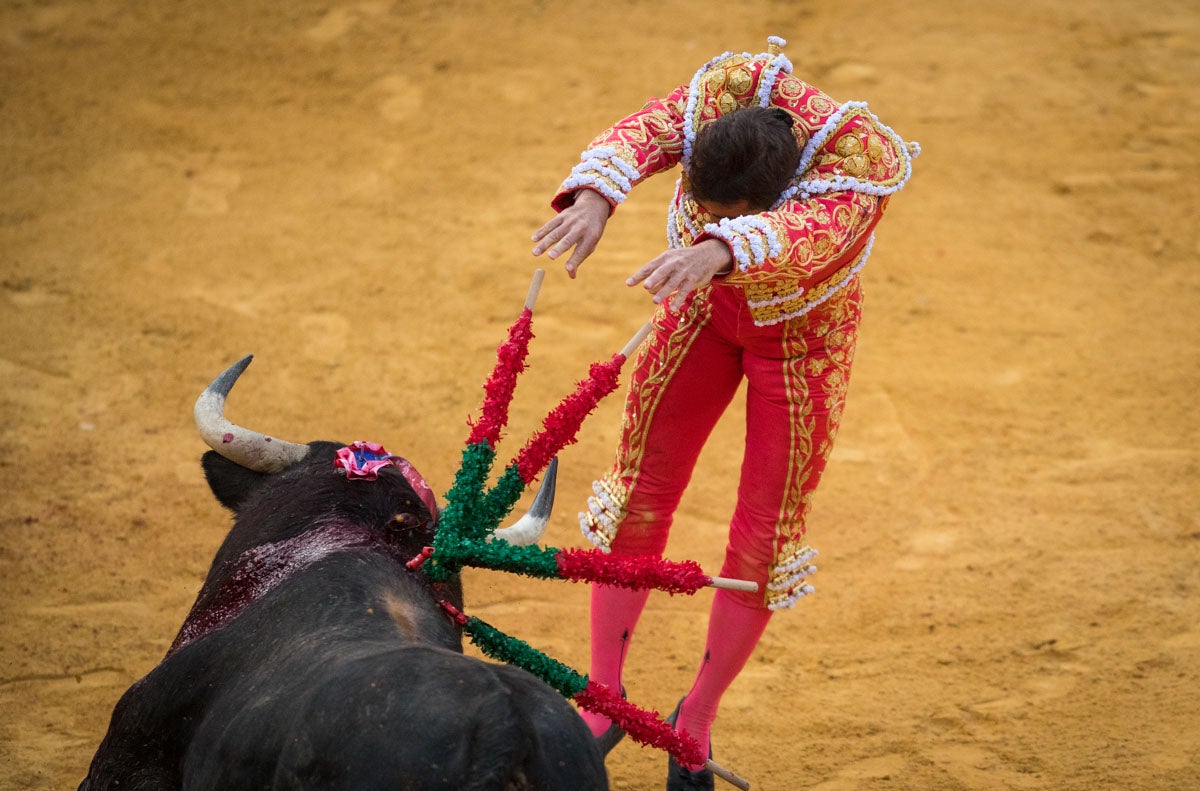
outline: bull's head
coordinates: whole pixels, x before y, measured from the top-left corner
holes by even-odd
[[[229,367],[209,384],[197,400],[194,409],[194,417],[199,434],[208,446],[223,458],[264,477],[284,470],[308,457],[314,446],[289,442],[233,424],[224,415],[224,404],[234,385],[253,359],[253,355],[248,355]],[[527,513],[512,525],[495,531],[495,535],[513,544],[524,545],[536,543],[544,532],[551,516],[555,491],[557,464],[556,458],[547,468],[542,484]],[[234,508],[246,494],[244,490],[220,491],[214,485],[214,491],[224,506]],[[418,492],[424,485],[406,474]],[[430,511],[436,511],[436,504],[429,502]]]

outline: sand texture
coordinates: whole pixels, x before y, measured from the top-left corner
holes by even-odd
[[[726,699],[714,731],[716,758],[764,790],[1200,789],[1200,240],[1196,220],[1200,203],[1200,8],[1193,2],[796,2],[321,2],[83,0],[3,3],[0,22],[0,789],[75,789],[120,695],[163,656],[229,523],[202,479],[191,405],[208,380],[246,352],[257,357],[228,403],[233,420],[292,441],[372,439],[413,460],[440,493],[448,489],[496,347],[519,309],[535,265],[529,235],[550,216],[548,200],[590,137],[725,50],[762,52],[769,34],[785,36],[796,73],[840,100],[861,99],[901,135],[924,145],[911,184],[893,200],[864,273],[865,319],[844,424],[808,528],[820,556],[815,595],[778,617]],[[551,262],[535,320],[536,337],[500,456],[506,460],[594,361],[609,358],[651,313],[648,297],[623,279],[662,248],[670,175],[637,189],[576,281]],[[587,588],[471,571],[466,580],[470,611],[585,671]],[[692,682],[711,593],[652,597],[631,651],[626,682],[631,700],[667,713]],[[668,554],[718,568],[742,452],[742,410],[735,404],[713,436],[680,511]],[[621,397],[607,399],[561,459],[558,508],[545,542],[583,547],[575,517],[616,443]],[[661,789],[666,756],[625,741],[608,759],[613,789]]]

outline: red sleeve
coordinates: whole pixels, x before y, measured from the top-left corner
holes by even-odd
[[[590,188],[604,196],[614,208],[624,201],[632,187],[654,174],[669,169],[681,160],[683,145],[683,111],[688,87],[682,85],[664,99],[651,99],[640,110],[621,120],[593,139],[581,157],[581,162],[572,171],[552,200],[552,205],[557,212],[573,203],[572,193],[580,188]]]

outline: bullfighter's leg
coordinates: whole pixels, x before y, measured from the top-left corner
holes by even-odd
[[[859,323],[859,294],[856,283],[843,294],[808,315],[805,322],[788,322],[776,340],[748,338],[744,362],[748,382],[746,440],[737,505],[732,519],[722,576],[758,581],[758,594],[720,590],[714,595],[704,656],[676,724],[705,745],[721,698],[753,652],[774,610],[788,608],[804,595],[810,551],[805,543],[805,519],[840,423]]]
[[[733,397],[742,378],[741,351],[708,325],[708,302],[696,299],[676,314],[661,309],[655,317],[654,331],[639,353],[631,380],[623,422],[623,434],[614,468],[606,480],[617,489],[623,517],[610,544],[613,555],[663,554],[674,513],[691,475],[701,449],[712,428]],[[621,674],[632,636],[649,591],[597,585],[591,589],[591,661],[589,678],[614,690],[621,689]],[[606,718],[583,711],[585,720],[596,736],[602,734],[612,723]]]

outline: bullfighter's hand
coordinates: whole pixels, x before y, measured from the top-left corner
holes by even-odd
[[[603,233],[612,208],[605,198],[591,189],[583,188],[575,192],[575,199],[572,205],[564,209],[537,231],[532,238],[537,244],[531,252],[536,256],[548,251],[549,258],[556,259],[574,246],[574,250],[564,267],[571,278],[575,278],[578,267],[595,249]]]
[[[626,282],[631,286],[641,283],[645,289],[653,294],[653,303],[660,304],[674,293],[669,306],[672,311],[679,310],[688,294],[710,282],[712,278],[732,271],[733,256],[728,246],[720,240],[709,239],[693,246],[668,250],[657,256],[634,273]]]

